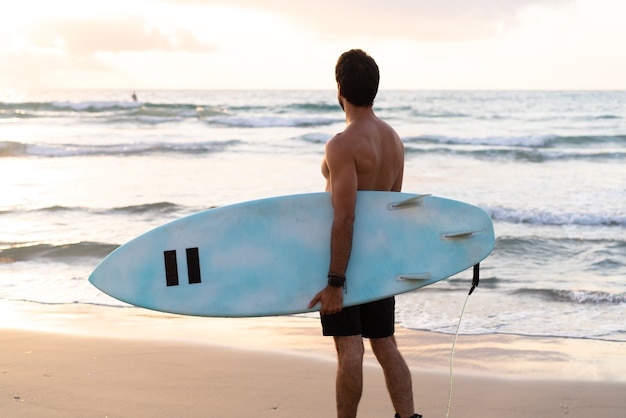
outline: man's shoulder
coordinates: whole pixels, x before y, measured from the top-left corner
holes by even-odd
[[[346,135],[345,131],[343,132],[337,133],[326,142],[325,149],[327,154],[335,154],[344,153],[352,148],[351,141],[349,140],[350,134]]]
[[[360,134],[358,129],[356,129],[352,126],[348,126],[343,131],[336,133],[327,141],[326,146],[348,146],[353,139],[357,138]]]

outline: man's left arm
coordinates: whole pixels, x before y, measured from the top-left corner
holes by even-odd
[[[331,259],[329,267],[329,274],[340,275],[345,275],[351,253],[358,181],[355,162],[352,153],[343,141],[330,140],[326,148],[326,162],[329,172],[329,188],[334,213],[331,234]],[[329,314],[340,312],[343,306],[343,287],[325,286],[309,304],[309,309],[317,303],[321,303],[320,313]]]

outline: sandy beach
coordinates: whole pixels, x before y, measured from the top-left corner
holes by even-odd
[[[77,305],[45,306],[3,302],[0,326],[0,409],[5,417],[232,417],[245,416],[274,417],[334,417],[334,354],[331,341],[319,335],[319,324],[315,318],[291,317],[246,319],[224,319],[181,317],[133,308],[123,309]],[[623,343],[583,340],[493,335],[459,337],[455,351],[451,417],[621,417],[626,415],[626,366]],[[426,417],[445,417],[448,399],[450,347],[454,336],[398,329],[397,337],[413,373],[416,410]],[[392,417],[394,413],[390,405],[381,371],[368,351],[365,366],[365,387],[358,417]]]

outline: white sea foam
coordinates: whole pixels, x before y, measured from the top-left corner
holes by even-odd
[[[206,120],[211,123],[234,127],[255,128],[282,127],[308,127],[329,125],[338,121],[337,119],[314,117],[293,117],[271,116],[247,117],[215,117]]]
[[[139,102],[117,101],[113,102],[101,101],[97,101],[71,102],[65,101],[63,102],[52,102],[53,107],[61,109],[70,109],[76,111],[100,110],[121,109],[131,109],[140,108],[143,104]]]
[[[528,210],[511,208],[495,207],[484,208],[494,220],[515,223],[521,223],[539,225],[570,225],[593,226],[626,226],[626,213],[612,213],[600,212],[596,213],[590,212],[554,212],[537,209],[532,209]]]

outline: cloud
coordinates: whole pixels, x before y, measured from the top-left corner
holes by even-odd
[[[507,27],[515,24],[517,15],[522,10],[532,5],[555,6],[571,3],[576,0],[439,0],[435,1],[415,0],[387,0],[383,3],[379,0],[318,0],[304,3],[291,0],[227,0],[174,0],[178,3],[202,5],[221,5],[259,10],[280,15],[297,22],[327,39],[346,38],[389,38],[422,41],[448,41],[465,40],[490,37]]]
[[[20,89],[31,89],[40,86],[46,86],[50,88],[72,88],[72,83],[80,83],[87,73],[98,79],[112,75],[114,71],[109,65],[89,57],[71,59],[61,52],[50,49],[42,49],[32,48],[27,50],[15,51],[6,51],[0,54],[0,59],[3,63],[3,70],[0,76],[0,87],[7,86]]]
[[[61,49],[71,56],[84,56],[99,52],[110,52],[114,53],[127,52],[162,51],[180,51],[202,53],[211,52],[216,48],[209,44],[197,40],[192,33],[183,29],[176,29],[165,32],[155,27],[151,27],[139,18],[140,17],[105,17],[75,20],[55,20],[38,25],[29,32],[29,40],[38,47],[43,47]]]
[[[200,56],[214,52],[217,48],[211,44],[197,39],[192,32],[184,28],[159,26],[148,21],[146,17],[135,15],[109,15],[98,17],[51,17],[47,19],[33,20],[24,25],[21,32],[0,34],[0,59],[3,69],[0,79],[0,85],[11,85],[17,87],[31,87],[39,85],[52,85],[63,89],[67,83],[92,84],[98,79],[98,84],[115,84],[122,78],[124,71],[130,71],[135,84],[141,77],[133,74],[134,68],[120,70],[120,63],[128,67],[124,60],[134,63],[134,67],[144,67],[138,62],[143,57],[150,58],[156,54],[173,54],[178,57],[196,54]]]

